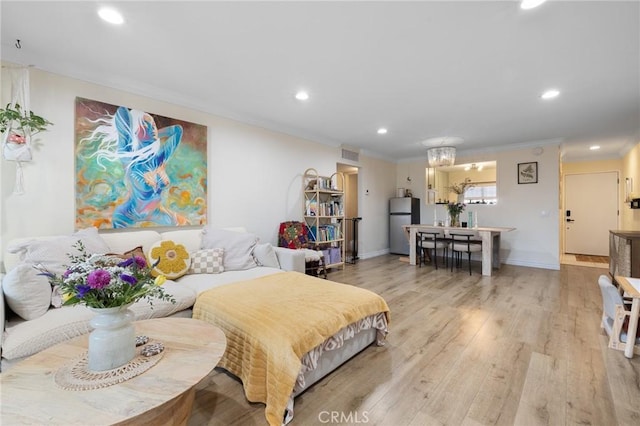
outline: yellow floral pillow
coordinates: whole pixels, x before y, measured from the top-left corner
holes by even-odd
[[[175,279],[185,275],[189,268],[191,263],[191,259],[189,254],[185,247],[170,240],[156,242],[149,250],[148,259],[154,276],[163,275],[170,279]]]

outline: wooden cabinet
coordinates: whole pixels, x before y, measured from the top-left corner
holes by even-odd
[[[610,243],[609,258],[609,272],[612,277],[619,276],[640,278],[640,231],[611,230],[609,242]]]
[[[323,251],[327,268],[344,267],[345,261],[345,250],[344,237],[345,233],[344,206],[344,176],[340,173],[335,173],[330,176],[321,176],[315,169],[311,168],[305,171],[303,177],[304,210],[303,215],[304,221],[308,227],[316,249]]]

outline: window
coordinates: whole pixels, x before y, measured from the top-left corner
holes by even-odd
[[[473,187],[469,188],[465,191],[464,198],[464,202],[467,204],[497,204],[497,189],[496,182],[475,182]]]

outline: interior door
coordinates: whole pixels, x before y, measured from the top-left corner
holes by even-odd
[[[607,256],[609,248],[609,230],[618,228],[618,172],[603,172],[565,175],[564,191],[565,195],[565,253]]]

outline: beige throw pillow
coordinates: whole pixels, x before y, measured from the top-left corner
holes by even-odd
[[[254,269],[257,265],[253,257],[252,252],[258,241],[257,236],[253,234],[206,227],[203,231],[202,240],[202,249],[209,249],[222,248],[224,252],[223,264],[225,271]]]
[[[12,311],[25,320],[31,320],[39,317],[45,314],[51,305],[52,297],[52,288],[48,280],[45,276],[39,275],[39,271],[29,264],[23,263],[18,265],[6,274],[2,281],[2,288],[7,304]]]
[[[142,246],[138,246],[122,253],[107,253],[106,256],[110,256],[117,257],[124,260],[137,256],[142,258],[146,260],[147,259]]]
[[[50,239],[34,240],[19,243],[7,248],[10,253],[20,253],[21,260],[27,264],[36,265],[40,264],[51,272],[59,274],[63,273],[71,262],[68,254],[78,255],[79,251],[75,246],[79,240],[84,244],[86,252],[90,254],[103,254],[109,252],[109,247],[98,233],[96,228],[87,228],[76,232],[70,236],[61,236]]]
[[[272,245],[268,243],[260,243],[255,246],[253,253],[256,263],[260,266],[271,267],[280,269],[280,265],[276,254],[274,249]]]

